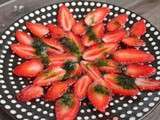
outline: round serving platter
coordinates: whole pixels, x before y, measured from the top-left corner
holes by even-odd
[[[53,103],[46,102],[42,99],[37,99],[32,102],[22,103],[16,100],[16,93],[24,87],[33,81],[24,80],[27,78],[18,77],[13,75],[12,71],[14,67],[24,61],[12,53],[9,46],[13,43],[16,42],[15,37],[15,31],[18,29],[26,30],[25,22],[28,21],[44,23],[44,24],[51,23],[56,23],[57,10],[62,3],[55,4],[49,5],[35,10],[29,13],[17,20],[6,29],[0,37],[0,97],[0,102],[1,108],[7,112],[13,119],[17,120],[51,120],[55,119],[54,108]],[[148,91],[146,92],[142,92],[138,94],[138,96],[129,97],[117,96],[113,97],[113,99],[105,113],[98,112],[95,108],[90,105],[82,105],[76,120],[111,120],[115,119],[126,120],[138,120],[144,119],[148,115],[159,105],[160,101],[160,91],[154,92]],[[144,18],[143,18],[135,13],[121,7],[106,3],[101,2],[89,1],[74,1],[68,2],[63,3],[67,6],[74,15],[77,20],[81,19],[89,12],[94,9],[98,7],[110,7],[111,11],[104,21],[108,21],[115,16],[122,13],[126,13],[129,17],[129,19],[126,25],[126,29],[129,30],[133,23]],[[147,33],[141,38],[146,42],[146,45],[140,48],[151,53],[156,57],[156,60],[151,64],[157,68],[157,72],[154,78],[158,80],[160,79],[160,32],[149,22],[146,20]]]

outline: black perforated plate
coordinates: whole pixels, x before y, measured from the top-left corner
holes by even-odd
[[[58,3],[60,4],[55,4],[46,6],[27,14],[16,21],[5,30],[1,36],[0,41],[0,53],[1,51],[0,58],[0,103],[2,108],[10,115],[15,119],[26,120],[51,120],[55,119],[55,115],[53,112],[54,106],[50,103],[46,102],[41,99],[37,99],[33,102],[21,103],[16,100],[15,95],[24,87],[30,83],[23,78],[14,76],[12,73],[12,69],[18,64],[20,64],[23,60],[13,54],[10,50],[9,45],[15,42],[15,38],[14,33],[18,29],[26,30],[25,23],[26,21],[39,22],[46,24],[49,23],[56,23],[57,8],[63,3]],[[147,91],[149,92],[143,92],[138,94],[137,96],[129,97],[118,96],[114,97],[108,108],[105,113],[100,113],[94,108],[90,106],[82,106],[76,120],[112,120],[113,118],[117,118],[125,120],[133,120],[142,119],[150,113],[159,103],[160,96],[160,92],[153,92]],[[105,3],[95,2],[80,1],[78,2],[70,2],[64,3],[70,10],[74,15],[75,19],[81,19],[89,12],[93,9],[99,7],[104,6],[108,6],[111,10],[111,11],[104,21],[107,21],[121,13],[125,13],[130,16],[126,26],[127,31],[133,23],[143,18],[135,13],[120,7]],[[155,62],[151,64],[157,68],[157,72],[154,77],[158,80],[160,79],[160,35],[159,31],[146,20],[147,33],[141,38],[146,42],[146,46],[142,47],[145,51],[151,52],[156,58]]]

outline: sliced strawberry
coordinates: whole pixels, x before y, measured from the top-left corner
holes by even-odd
[[[100,7],[102,8],[97,8],[96,10],[91,12],[87,14],[84,20],[87,25],[89,26],[93,26],[97,24],[102,22],[107,15],[108,15],[110,11],[109,8],[105,7]]]
[[[18,42],[19,40],[19,43],[27,45],[32,45],[33,41],[33,38],[25,32],[24,32],[17,30],[16,33],[16,38]]]
[[[146,30],[146,28],[144,20],[141,20],[135,23],[134,24],[131,28],[131,32],[130,30],[131,33],[131,36],[135,36],[139,37],[145,34]]]
[[[136,37],[128,37],[123,39],[122,38],[122,42],[129,46],[137,47],[142,46],[146,43],[142,40],[140,39],[139,39]]]
[[[68,85],[66,83],[62,82],[57,82],[53,83],[51,87],[47,90],[47,92],[45,96],[45,100],[50,101],[54,101],[58,98],[62,96],[63,96],[63,94],[67,91],[68,87]]]
[[[130,65],[129,65],[126,67],[125,74],[127,74],[127,75],[135,78],[142,77],[148,77],[154,75],[156,73],[156,69],[154,67],[146,65],[140,65],[132,64]]]
[[[83,22],[81,21],[77,21],[72,28],[72,31],[77,35],[82,35],[86,32],[86,28]]]
[[[88,49],[84,52],[83,57],[85,60],[93,61],[102,57],[107,53],[108,54],[112,53],[118,48],[118,44],[116,43],[106,43],[104,44],[99,44],[95,45]]]
[[[63,38],[65,35],[65,31],[64,33],[63,29],[56,25],[52,24],[48,24],[47,26],[49,30],[51,35],[52,35],[52,37],[56,38],[60,39],[58,38]]]
[[[82,36],[82,39],[81,39],[84,46],[89,47],[96,44],[97,43],[93,40],[90,40],[89,36],[86,34]]]
[[[24,88],[20,91],[21,92],[17,94],[17,100],[21,101],[22,102],[26,102],[34,99],[42,96],[43,94],[43,88],[39,86],[29,85],[31,86],[28,86]]]
[[[106,80],[106,86],[113,92],[111,93],[127,96],[133,96],[137,95],[139,91],[136,87],[135,81],[134,79],[129,77],[116,74],[108,74],[104,76],[105,82]]]
[[[18,43],[16,44],[12,44],[11,47],[12,52],[16,54],[18,56],[22,58],[27,59],[36,58],[37,57],[35,53],[36,51],[33,47],[29,45],[26,45]]]
[[[81,75],[82,71],[82,70],[81,66],[77,63],[76,62],[74,70],[71,72],[72,76],[74,76]]]
[[[145,52],[140,50],[129,48],[127,49],[119,50],[114,53],[113,56],[114,60],[116,60],[116,61],[124,64],[139,63],[150,62],[154,61],[155,58],[154,57],[152,54],[148,53]]]
[[[123,28],[128,19],[128,16],[125,14],[121,14],[111,20],[107,25],[107,30],[109,31],[113,31]]]
[[[105,87],[101,85],[96,83],[93,83],[89,85],[88,91],[87,93],[89,101],[90,101],[95,108],[101,112],[105,112],[105,110],[108,106],[110,101],[111,101],[112,98],[110,94],[108,89]]]
[[[82,76],[74,85],[74,92],[76,96],[80,99],[82,99],[86,97],[88,86],[91,84],[92,80],[86,75]]]
[[[68,8],[64,5],[63,5],[59,8],[58,13],[58,24],[62,27],[64,31],[69,31],[73,28],[72,27],[75,23],[75,19],[74,19],[72,14],[70,12]]]
[[[100,23],[94,26],[93,27],[93,31],[98,39],[102,38],[102,37],[104,34],[105,28],[104,27],[104,23]]]
[[[27,22],[26,25],[26,27],[30,30],[32,34],[40,38],[41,38],[48,34],[49,33],[49,29],[47,27],[40,23],[35,23]]]
[[[123,29],[119,30],[113,32],[109,32],[104,35],[102,39],[105,43],[115,42],[119,42],[123,39],[124,39],[127,34],[127,32]]]
[[[66,72],[62,68],[53,66],[51,66],[49,67],[37,76],[33,82],[34,85],[43,86],[48,86],[52,84],[53,82],[57,81],[62,80],[63,77]]]
[[[41,72],[43,70],[44,66],[40,60],[38,59],[33,59],[26,61],[23,63],[19,65],[14,68],[13,73],[18,76],[29,77],[33,77],[37,76],[37,74]]]
[[[74,79],[71,78],[66,80],[63,82],[69,86],[71,86],[77,82],[77,81],[78,80]]]
[[[56,39],[52,38],[43,38],[42,40],[44,43],[52,48],[57,50],[58,51],[60,52],[58,53],[63,53],[64,51],[63,47]]]
[[[55,106],[56,120],[74,120],[76,117],[80,108],[80,102],[78,98],[72,94],[65,94],[63,97],[56,101]]]
[[[160,81],[149,78],[137,78],[135,81],[136,85],[138,86],[141,91],[148,90],[155,91],[156,90],[160,90]]]

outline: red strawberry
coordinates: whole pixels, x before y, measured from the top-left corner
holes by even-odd
[[[74,92],[76,96],[80,99],[82,99],[86,97],[88,86],[91,84],[92,80],[86,75],[82,76],[74,85]]]
[[[49,33],[49,29],[47,27],[40,23],[35,23],[27,22],[26,25],[26,27],[30,30],[32,34],[40,38],[41,38],[48,34]]]
[[[138,86],[141,91],[148,90],[155,91],[156,90],[160,90],[160,81],[149,78],[137,78],[135,81],[136,85]]]
[[[99,44],[95,45],[88,49],[84,52],[83,57],[85,60],[93,61],[104,56],[104,54],[108,53],[107,54],[113,53],[118,47],[118,44],[116,43],[106,43],[104,44]]]
[[[100,23],[94,26],[93,27],[93,31],[95,34],[97,39],[98,37],[99,39],[103,37],[102,36],[104,35],[105,28],[104,27],[104,23]]]
[[[97,43],[93,40],[90,40],[89,36],[85,34],[85,35],[82,36],[82,39],[81,39],[84,46],[89,47],[96,44]]]
[[[145,34],[146,30],[146,26],[145,25],[144,20],[141,20],[135,23],[134,24],[131,28],[131,32],[130,30],[131,33],[131,36],[135,36],[139,37]]]
[[[115,42],[119,42],[123,39],[124,39],[127,33],[126,32],[124,29],[120,29],[122,30],[118,30],[113,32],[109,32],[104,35],[102,39],[105,43]]]
[[[12,52],[16,54],[18,56],[22,58],[27,59],[36,58],[37,57],[35,53],[35,49],[31,46],[18,43],[16,44],[12,44],[11,47]]]
[[[114,60],[116,60],[118,62],[125,64],[137,63],[150,62],[154,61],[155,58],[154,57],[152,54],[148,53],[145,52],[140,50],[129,48],[128,49],[124,49],[116,51],[113,55]]]
[[[101,85],[96,83],[93,83],[89,85],[88,91],[87,93],[89,101],[90,101],[95,108],[101,112],[105,112],[105,110],[108,106],[110,101],[111,101],[112,97],[110,95],[109,90],[105,87]]]
[[[128,16],[125,14],[121,14],[111,20],[107,25],[107,30],[109,31],[113,31],[123,28],[126,22],[127,22]]]
[[[111,93],[127,96],[132,96],[137,95],[139,91],[136,87],[135,82],[133,78],[130,78],[126,76],[123,76],[115,74],[108,74],[104,76],[105,82],[106,80],[106,86],[113,92]]]
[[[42,71],[44,67],[42,63],[39,59],[32,59],[28,61],[26,61],[23,63],[19,65],[14,68],[13,73],[18,76],[29,77],[33,77],[38,76],[36,75]]]
[[[53,49],[57,49],[56,50],[60,52],[58,53],[63,53],[64,51],[63,47],[56,39],[52,38],[43,38],[42,40],[45,44],[49,46]]]
[[[71,86],[77,82],[77,80],[75,79],[71,79],[71,78],[66,80],[63,82],[69,86]]]
[[[82,71],[82,70],[81,66],[77,63],[76,62],[74,70],[70,73],[72,76],[81,75]]]
[[[72,27],[75,23],[75,19],[74,19],[72,14],[70,12],[68,8],[64,5],[63,5],[59,8],[58,13],[58,24],[62,27],[64,31],[69,31],[73,28]]]
[[[65,94],[63,97],[56,101],[55,106],[56,120],[74,120],[76,117],[80,108],[80,102],[78,98],[72,94]]]
[[[63,38],[65,35],[65,31],[64,33],[63,29],[56,25],[52,24],[48,24],[47,26],[49,30],[51,35],[52,35],[52,37],[56,38],[60,39],[58,38]]]
[[[146,65],[142,65],[130,64],[132,65],[128,65],[126,68],[126,69],[125,73],[129,76],[136,78],[141,77],[148,77],[154,75],[156,73],[156,69],[154,67]]]
[[[52,84],[53,82],[61,80],[66,72],[62,68],[53,66],[51,66],[49,67],[37,76],[33,82],[34,85],[43,86],[48,86]]]
[[[122,42],[129,46],[137,47],[142,46],[146,43],[142,40],[140,39],[139,39],[136,37],[128,37],[123,39],[122,38]]]
[[[25,32],[24,32],[17,30],[16,33],[16,38],[18,42],[19,40],[19,43],[27,45],[32,45],[33,39],[32,37]]]
[[[97,24],[102,22],[107,15],[109,14],[110,10],[106,7],[100,7],[102,8],[97,8],[96,10],[91,12],[87,14],[84,20],[87,25],[89,26],[93,26]]]
[[[72,28],[72,31],[77,35],[82,35],[86,32],[86,28],[83,22],[81,21],[77,21]]]
[[[24,88],[20,91],[21,92],[17,94],[17,99],[22,102],[26,102],[34,99],[42,96],[43,94],[43,88],[39,86],[29,85],[31,86],[28,86]]]

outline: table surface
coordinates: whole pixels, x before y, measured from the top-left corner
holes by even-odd
[[[31,11],[35,9],[46,5],[52,4],[55,2],[66,1],[68,0],[0,0],[0,34],[14,21],[18,18]],[[160,30],[160,11],[159,13],[160,7],[160,0],[98,0],[101,1],[105,1],[116,5],[121,6],[135,12],[148,20]],[[144,120],[160,120],[160,106],[158,106],[151,115],[150,115]],[[11,120],[11,119],[4,111],[0,110],[0,120]]]

